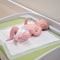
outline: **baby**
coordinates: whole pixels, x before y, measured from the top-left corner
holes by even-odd
[[[27,40],[30,36],[34,35],[32,36],[39,36],[40,35],[42,30],[44,30],[48,29],[49,24],[48,23],[47,21],[43,19],[35,21],[34,23],[28,24],[27,21],[28,23],[28,18],[26,18],[23,26],[21,27],[23,28],[16,27],[16,26],[11,29],[10,34],[10,35],[7,41],[9,41],[13,39],[14,39],[15,44],[17,44],[18,41],[23,40]]]

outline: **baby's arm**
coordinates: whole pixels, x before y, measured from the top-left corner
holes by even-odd
[[[28,24],[28,18],[25,18],[25,20],[24,25]]]
[[[38,30],[34,30],[32,31],[34,36],[39,36],[41,33],[42,29],[40,28],[36,29]]]

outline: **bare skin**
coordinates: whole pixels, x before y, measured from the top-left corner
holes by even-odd
[[[19,36],[14,38],[14,35],[18,32],[19,28],[20,27],[16,27],[16,26],[11,29],[9,38],[6,40],[9,41],[13,39],[16,39],[13,41],[17,44],[18,41],[22,39],[23,40],[27,40],[30,36],[34,35],[32,36],[39,36],[40,35],[42,30],[48,29],[48,25],[47,21],[43,20],[45,19],[38,20],[33,24],[29,24],[27,23],[28,21],[27,17],[25,20],[24,26],[28,31],[22,34],[23,35],[19,35]]]

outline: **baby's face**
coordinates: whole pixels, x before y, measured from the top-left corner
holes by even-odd
[[[45,22],[41,22],[40,25],[42,29],[47,29],[48,27],[48,26]]]
[[[42,19],[40,20],[39,20],[35,23],[43,29],[43,30],[48,29],[48,22]]]

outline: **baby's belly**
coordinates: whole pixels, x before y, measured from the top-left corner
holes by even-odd
[[[32,25],[25,25],[25,28],[29,30],[35,30],[37,27],[38,26]]]

